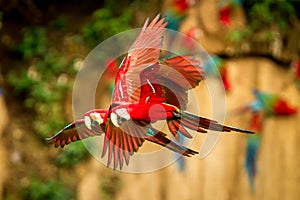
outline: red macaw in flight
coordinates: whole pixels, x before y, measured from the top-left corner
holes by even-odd
[[[167,120],[170,131],[177,139],[179,134],[192,138],[186,128],[206,133],[205,129],[221,131],[235,131],[247,133],[253,133],[253,132],[219,124],[215,121],[194,115],[194,114],[184,111],[187,103],[187,90],[196,87],[203,78],[202,70],[198,61],[188,56],[178,56],[164,60],[160,60],[164,29],[166,26],[165,18],[160,19],[158,14],[149,25],[147,19],[140,33],[123,60],[116,75],[115,82],[115,87],[110,108],[106,110],[101,109],[87,112],[83,120],[76,121],[65,128],[49,139],[49,141],[57,146],[63,146],[73,141],[94,135],[105,134],[102,155],[105,156],[108,150],[108,158],[107,165],[109,166],[113,160],[115,170],[119,164],[121,170],[124,160],[128,166],[130,156],[142,145],[145,140],[157,143],[184,155],[188,156],[198,153],[194,151],[176,144],[166,138],[164,133],[156,130],[151,126],[151,123],[159,120]],[[167,83],[171,83],[171,89],[166,87]],[[176,96],[173,91],[176,91],[179,95]],[[186,81],[183,81],[183,76]]]
[[[226,65],[227,67],[225,60],[220,57],[216,55],[210,54],[210,58],[213,60],[207,60],[203,65],[204,72],[208,75],[206,76],[219,77],[219,74],[226,92],[232,90],[231,82],[230,81],[228,75],[228,71]]]

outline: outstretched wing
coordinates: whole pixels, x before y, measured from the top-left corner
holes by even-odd
[[[200,61],[195,59],[193,56],[178,56],[170,58],[169,58],[160,62],[160,66],[161,65],[166,67],[161,67],[157,74],[157,79],[160,80],[161,78],[166,79],[172,81],[181,87],[187,90],[191,89],[195,87],[199,84],[200,81],[204,79],[204,73],[202,68],[200,65]]]
[[[185,111],[188,100],[187,91],[191,89],[196,87],[204,77],[203,71],[198,60],[195,59],[191,56],[178,56],[170,58],[160,62],[160,68],[154,76],[156,81],[162,86],[165,93],[166,103],[172,104],[181,109]]]
[[[157,63],[160,55],[160,50],[162,46],[163,39],[163,35],[167,22],[165,22],[165,18],[160,19],[160,15],[158,15],[148,24],[150,19],[147,19],[137,38],[129,50],[122,63],[117,73],[115,81],[115,88],[113,96],[113,103],[119,103],[138,102],[140,95],[140,85],[139,74],[141,70],[150,65]]]
[[[125,160],[127,166],[130,158],[133,154],[133,153],[138,151],[139,147],[143,144],[145,135],[147,134],[147,130],[143,127],[130,120],[122,123],[121,127],[117,127],[112,123],[110,119],[107,120],[107,126],[105,134],[103,147],[102,154],[102,158],[107,154],[107,167],[113,162],[113,168],[115,169],[119,166],[120,169],[122,169]]]
[[[190,56],[175,56],[177,57],[170,58],[164,61],[159,64],[152,65],[147,67],[140,73],[141,85],[141,94],[140,99],[143,101],[158,101],[162,103],[167,103],[175,106],[185,111],[188,100],[187,91],[197,86],[202,79],[203,81],[204,76],[201,68],[199,62]],[[188,132],[183,125],[179,119],[175,119],[173,120],[168,120],[168,125],[169,129],[174,136],[179,140],[179,136],[178,133],[180,133],[186,137],[190,138],[192,137]],[[204,129],[202,132],[206,132]],[[192,125],[188,126],[191,127]]]
[[[58,133],[51,137],[46,139],[50,144],[55,144],[55,147],[61,146],[62,148],[72,142],[75,141],[84,139],[88,137],[100,135],[102,134],[105,127],[101,126],[97,127],[93,127],[93,130],[89,130],[85,125],[84,120],[76,120],[76,121],[68,125],[58,132]]]
[[[177,56],[165,60],[153,65],[148,66],[140,72],[140,82],[141,86],[140,99],[149,99],[149,98],[157,100],[160,99],[160,101],[171,104],[185,111],[188,99],[187,95],[187,91],[197,86],[200,81],[204,79],[204,75],[199,61],[195,59],[191,56]]]

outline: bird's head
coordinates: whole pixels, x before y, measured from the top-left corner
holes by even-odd
[[[84,119],[85,125],[88,129],[93,130],[93,127],[99,126],[105,123],[106,123],[107,115],[108,111],[104,109],[98,109],[94,110],[91,110],[84,114]]]
[[[120,126],[122,123],[131,119],[130,114],[128,112],[126,107],[122,107],[118,108],[118,107],[114,109],[113,110],[111,113],[110,117],[112,122],[116,127],[120,127]]]

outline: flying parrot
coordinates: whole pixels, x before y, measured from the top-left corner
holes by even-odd
[[[231,14],[233,9],[239,6],[243,3],[243,0],[220,0],[219,3],[219,19],[220,23],[224,25],[225,26],[230,26],[231,22]]]
[[[178,31],[182,22],[185,18],[187,16],[187,12],[189,7],[189,3],[188,0],[174,0],[174,1],[171,7],[167,10],[166,10],[165,14],[167,17],[168,23],[166,27],[167,28],[173,30]]]
[[[166,120],[170,131],[178,140],[180,134],[188,138],[192,137],[186,129],[186,128],[205,133],[209,130],[224,131],[226,132],[235,131],[246,133],[254,133],[251,131],[222,125],[215,121],[197,116],[184,110],[187,103],[187,90],[196,87],[203,78],[202,70],[197,60],[190,56],[177,56],[165,59],[160,59],[161,55],[160,50],[162,46],[164,29],[167,24],[164,17],[161,20],[158,14],[151,22],[147,19],[140,33],[120,65],[115,78],[115,87],[110,108],[103,110],[89,111],[85,115],[83,120],[76,121],[66,127],[48,140],[56,146],[62,146],[76,140],[85,138],[94,135],[100,135],[104,132],[104,140],[102,156],[108,155],[108,167],[113,161],[113,168],[122,168],[124,161],[129,165],[129,159],[146,140],[160,144],[177,152],[187,156],[195,154],[196,152],[187,148],[177,145],[166,138],[164,133],[154,129],[150,124],[159,120]],[[164,86],[169,85],[171,88]],[[178,95],[175,95],[175,90]]]
[[[184,37],[180,43],[182,47],[180,48],[184,47],[187,50],[191,51],[196,50],[197,46],[195,45],[197,45],[196,41],[198,40],[202,33],[200,28],[194,27],[190,27],[192,28],[188,29],[186,33],[185,33],[187,37]]]
[[[256,134],[247,136],[245,164],[246,171],[248,176],[251,188],[254,189],[254,181],[257,169],[257,161],[258,153],[261,141],[261,136],[263,124],[263,118],[271,115],[275,116],[288,115],[293,115],[297,113],[297,108],[290,105],[283,99],[278,96],[279,95],[263,92],[257,89],[253,89],[253,93],[255,97],[255,100],[238,110],[239,113],[248,111],[251,112],[251,119],[248,128],[256,132]]]
[[[290,105],[289,105],[287,101],[279,97],[278,95],[264,92],[263,92],[256,89],[253,92],[255,96],[256,100],[252,104],[257,107],[257,108],[262,110],[268,115],[292,115],[297,113],[297,108]]]
[[[84,119],[77,120],[69,124],[53,136],[47,139],[50,144],[55,144],[55,147],[61,146],[62,148],[72,142],[84,139],[89,137],[96,136],[100,136],[106,132],[107,126],[107,122],[109,114],[109,109],[95,109],[88,112],[84,114]],[[131,156],[135,150],[139,148],[144,140],[150,141],[163,146],[182,155],[186,156],[190,156],[199,153],[183,146],[173,142],[166,137],[166,134],[151,127],[146,135],[142,138],[133,138],[129,135],[124,134],[122,140],[123,138],[123,149],[126,146],[132,151],[123,152],[125,153],[123,155],[127,166],[129,162],[129,156]],[[120,160],[120,169],[123,165],[123,160]],[[127,146],[131,142],[132,146]],[[110,148],[114,148],[111,145]],[[111,159],[112,155],[109,156]],[[109,152],[112,153],[112,151]]]
[[[189,7],[193,2],[192,2],[188,0],[171,0],[173,1],[170,7],[168,7],[164,13],[168,22],[168,23],[165,28],[175,31],[179,31],[182,23],[186,17],[187,16]],[[176,50],[181,52],[181,49],[175,49],[174,46],[177,43],[175,42],[179,39],[176,36],[176,34],[170,34],[170,38],[166,38],[166,46],[168,46],[168,48]]]
[[[109,88],[109,89],[112,93],[114,89],[114,84],[115,74],[117,73],[119,64],[117,61],[111,58],[110,58],[106,60],[106,67],[107,65],[103,78],[104,76],[105,82],[107,82],[109,85],[108,84]]]
[[[230,16],[231,11],[231,7],[230,4],[229,4],[222,6],[219,11],[219,19],[220,23],[226,26],[229,26],[231,21]]]
[[[220,73],[220,75],[224,86],[225,91],[230,91],[232,88],[230,81],[228,77],[228,73],[226,67],[225,60],[216,55],[211,54],[210,57],[210,59],[211,57],[213,62],[212,62],[209,60],[206,61],[203,66],[204,71],[207,76],[218,77]]]

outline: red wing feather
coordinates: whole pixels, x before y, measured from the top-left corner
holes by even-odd
[[[183,88],[187,90],[196,87],[199,83],[200,81],[204,79],[204,76],[203,71],[198,60],[196,60],[191,56],[175,56],[177,57],[173,57],[161,62],[162,66],[163,65],[160,69],[158,73],[159,75],[172,81]],[[172,69],[168,68],[171,67]]]
[[[148,26],[148,19],[145,23],[140,33],[128,52],[128,54],[131,58],[130,67],[148,66],[157,62],[160,55],[160,50],[162,45],[163,37],[162,38],[167,22],[165,22],[165,18],[160,19],[160,15],[157,15]]]
[[[125,159],[126,166],[128,165],[130,157],[133,153],[137,151],[139,147],[143,144],[144,140],[143,136],[147,133],[146,129],[137,125],[132,121],[127,121],[122,124],[122,127],[115,127],[109,119],[108,122],[106,131],[103,148],[102,155],[103,158],[107,152],[108,154],[107,166],[109,166],[113,160],[113,168],[115,169],[119,166],[121,170]]]
[[[119,87],[116,87],[115,90],[113,99],[125,102],[138,102],[140,95],[140,85],[139,74],[141,70],[147,66],[152,65],[158,62],[159,57],[163,39],[163,35],[167,22],[165,22],[165,18],[161,18],[161,20],[159,15],[157,15],[148,26],[148,18],[136,39],[131,47],[128,52],[117,74],[119,74],[116,78],[116,83],[121,81],[123,83],[114,85],[121,85],[126,84],[126,91],[120,91]],[[124,97],[117,97],[123,93]]]
[[[167,103],[175,106],[182,110],[185,110],[188,102],[188,95],[187,91],[183,88],[177,85],[176,83],[172,82],[169,80],[164,79],[163,81],[164,83],[162,87],[164,94],[165,102]]]

